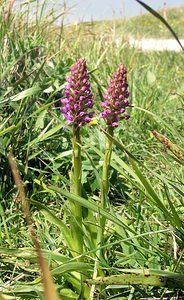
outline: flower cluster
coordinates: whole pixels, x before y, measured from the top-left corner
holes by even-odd
[[[86,60],[83,58],[77,60],[75,64],[71,68],[71,76],[67,80],[67,84],[65,87],[65,98],[61,99],[63,106],[60,110],[63,113],[69,124],[72,123],[77,128],[82,127],[85,123],[89,123],[93,118],[94,112],[88,112],[88,110],[93,108],[93,102],[92,98],[93,96],[91,92],[88,71],[87,73]]]
[[[118,127],[118,122],[123,119],[127,119],[130,117],[127,115],[125,115],[126,107],[130,105],[129,104],[128,98],[129,96],[127,80],[127,74],[125,66],[122,63],[117,69],[113,77],[110,82],[110,85],[107,91],[107,94],[104,95],[104,102],[101,102],[101,106],[104,110],[104,111],[100,113],[100,116],[105,119],[108,126],[114,127]]]

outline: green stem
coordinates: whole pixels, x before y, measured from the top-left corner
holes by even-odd
[[[107,204],[107,200],[109,189],[109,170],[111,157],[112,151],[112,141],[110,138],[106,137],[106,146],[104,159],[103,166],[102,181],[101,198],[101,208],[105,209]],[[107,133],[111,136],[113,136],[113,127],[108,127],[107,129]],[[102,225],[103,223],[102,229],[104,230],[105,223],[105,219],[103,217],[103,220]]]
[[[80,129],[77,129],[73,128],[73,138],[72,142],[73,146],[73,164],[72,169],[73,177],[71,183],[72,184],[71,189],[74,194],[81,196],[81,190],[82,192],[81,183],[81,173],[82,173],[81,169],[82,165],[81,160],[81,151],[80,142],[81,144],[80,137]]]
[[[101,201],[100,206],[102,209],[106,209],[109,189],[109,171],[111,158],[112,150],[112,140],[108,137],[106,137],[106,145],[104,158],[102,174],[101,195]],[[105,228],[106,218],[100,215],[100,212],[98,215],[98,221],[99,227],[97,237],[97,247],[99,247],[103,245],[104,239],[104,232]],[[98,271],[100,263],[100,261],[103,257],[101,248],[96,253],[96,257],[94,269],[93,278],[95,280],[98,275],[99,271]],[[93,284],[90,291],[90,300],[94,300],[95,288],[95,284]],[[107,133],[111,136],[113,136],[113,128],[109,126],[107,129]],[[103,276],[103,273],[101,272],[100,276]]]
[[[71,178],[71,192],[75,194],[76,195],[81,196],[82,187],[81,184],[81,180],[82,168],[81,157],[80,136],[80,129],[73,128],[73,138],[72,142],[73,146],[73,156]],[[71,201],[70,202],[70,207],[72,215],[71,222],[71,231],[73,239],[74,245],[74,249],[76,253],[75,255],[77,255],[82,254],[83,250],[83,245],[82,224],[82,207],[78,204]]]

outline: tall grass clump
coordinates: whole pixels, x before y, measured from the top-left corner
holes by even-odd
[[[0,298],[5,299],[105,299],[173,298],[183,296],[183,236],[184,232],[183,217],[183,152],[183,53],[159,52],[144,53],[129,47],[126,38],[126,31],[122,25],[121,45],[115,42],[119,32],[120,21],[111,24],[104,22],[97,33],[95,22],[65,26],[64,19],[66,8],[65,4],[58,16],[44,13],[44,1],[42,7],[36,10],[35,18],[30,19],[30,3],[15,11],[13,2],[3,1],[0,10],[1,25],[0,90],[0,240]],[[150,12],[173,34],[172,26],[149,7]]]

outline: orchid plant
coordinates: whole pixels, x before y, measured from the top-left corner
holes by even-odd
[[[104,94],[104,100],[101,104],[102,109],[103,107],[103,112],[100,113],[100,117],[106,121],[107,127],[106,147],[103,168],[101,199],[102,208],[106,207],[108,191],[109,189],[109,184],[108,173],[110,164],[112,149],[112,143],[111,136],[113,136],[114,129],[119,126],[119,121],[124,120],[128,120],[130,116],[126,114],[126,109],[129,105],[128,97],[129,97],[127,78],[127,72],[125,66],[122,64],[118,66],[118,67],[112,79],[111,79],[109,87],[106,94]]]
[[[126,114],[126,109],[129,105],[128,97],[129,97],[127,78],[127,74],[126,67],[122,64],[117,67],[117,69],[111,81],[106,94],[103,95],[104,101],[100,103],[103,110],[100,114],[100,117],[104,119],[107,125],[106,132],[106,142],[104,158],[102,174],[101,191],[101,208],[106,209],[108,201],[109,185],[109,172],[112,150],[112,140],[114,129],[118,127],[120,120],[128,120],[130,116]],[[104,238],[104,234],[106,219],[102,216],[99,215],[99,219],[98,223],[99,227],[97,239],[97,243],[99,246],[103,246]],[[102,251],[99,249],[97,252],[97,257],[94,270],[93,279],[95,279],[98,275],[99,262],[102,257]],[[91,289],[91,295],[90,299],[94,298],[95,288],[94,284]]]
[[[72,139],[73,153],[71,177],[70,180],[71,184],[70,191],[78,196],[82,196],[82,190],[81,177],[82,171],[81,148],[81,143],[80,130],[86,123],[90,123],[94,117],[93,106],[93,95],[92,93],[85,59],[81,57],[71,68],[71,74],[68,78],[64,93],[65,97],[61,99],[62,106],[60,109],[67,121],[67,125],[73,125],[73,135]],[[109,171],[112,149],[112,138],[114,130],[118,126],[120,121],[129,119],[129,115],[126,114],[126,109],[129,105],[128,97],[129,97],[127,78],[127,72],[125,67],[122,63],[117,69],[104,96],[104,101],[100,103],[103,110],[100,114],[100,118],[103,118],[107,126],[106,130],[107,134],[106,141],[106,146],[103,165],[102,173],[101,192],[100,205],[102,209],[106,209],[109,189]],[[70,222],[72,236],[75,242],[73,247],[74,255],[75,256],[83,253],[83,235],[80,228],[81,228],[83,223],[82,214],[82,207],[78,204],[69,201],[72,215],[72,219]],[[103,244],[106,219],[99,214],[98,216],[97,245],[102,246]],[[94,279],[98,276],[99,261],[102,256],[101,250],[97,250],[93,277]],[[94,299],[95,286],[91,286],[90,299]]]
[[[71,124],[73,127],[73,137],[72,141],[73,149],[72,169],[70,178],[71,182],[71,192],[81,197],[82,190],[81,181],[82,166],[81,157],[81,146],[80,131],[81,127],[90,122],[93,117],[94,112],[90,111],[93,107],[93,103],[91,90],[89,80],[89,75],[87,71],[86,62],[85,58],[80,58],[71,68],[71,76],[67,80],[68,83],[65,87],[65,98],[61,99],[62,104],[61,111],[68,122],[67,125]],[[76,243],[73,250],[76,252],[76,255],[82,254],[83,250],[83,237],[82,233],[79,228],[82,224],[82,208],[80,205],[70,202],[70,208],[72,217],[71,224],[71,231],[73,238]]]

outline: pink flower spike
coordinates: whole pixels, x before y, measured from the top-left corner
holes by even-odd
[[[61,99],[63,106],[60,110],[64,114],[65,118],[77,128],[82,127],[85,123],[89,123],[94,113],[89,111],[93,106],[93,96],[91,92],[89,80],[89,76],[87,71],[86,62],[85,58],[80,58],[82,59],[77,60],[75,64],[71,68],[71,74],[67,80],[68,84],[65,87],[64,95],[65,93],[65,98]]]
[[[125,113],[126,109],[129,105],[128,96],[129,96],[127,80],[127,72],[125,67],[122,63],[117,69],[113,77],[110,82],[110,84],[107,90],[107,93],[103,96],[105,101],[101,103],[101,107],[105,110],[104,111],[100,113],[100,117],[104,118],[108,126],[113,127],[118,127],[118,123],[122,118],[127,120],[130,116],[123,116],[121,115]],[[110,101],[106,101],[107,99]]]

